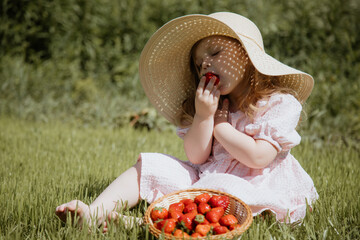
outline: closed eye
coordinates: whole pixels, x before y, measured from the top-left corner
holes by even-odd
[[[215,56],[220,53],[220,51],[216,51],[216,52],[211,55],[214,56]]]

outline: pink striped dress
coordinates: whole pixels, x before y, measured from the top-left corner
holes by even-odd
[[[229,122],[238,130],[256,139],[262,139],[271,143],[278,151],[276,158],[269,165],[262,169],[256,169],[250,168],[231,156],[215,138],[213,142],[212,153],[204,164],[197,165],[180,160],[168,155],[157,153],[141,153],[139,159],[142,164],[140,183],[140,197],[151,203],[161,196],[181,189],[198,188],[207,188],[220,190],[236,196],[249,205],[254,215],[259,214],[265,210],[269,210],[274,213],[279,221],[291,223],[301,220],[305,217],[307,204],[311,206],[318,196],[312,180],[299,163],[290,153],[290,149],[299,144],[301,139],[295,129],[298,123],[302,107],[300,103],[291,95],[285,94],[276,94],[265,100],[259,101],[257,105],[260,109],[252,121],[241,112],[230,113]],[[177,133],[182,139],[188,129],[177,129]]]

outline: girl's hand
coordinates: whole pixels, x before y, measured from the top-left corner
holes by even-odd
[[[221,108],[216,111],[214,119],[214,125],[216,125],[220,123],[227,122],[228,122],[229,110],[229,100],[225,98],[222,104]]]
[[[216,85],[214,85],[216,78],[212,77],[210,81],[205,88],[205,82],[206,78],[207,77],[203,76],[200,81],[199,85],[196,92],[195,102],[195,106],[196,114],[200,117],[204,119],[206,119],[214,116],[217,109],[220,96],[220,91],[218,90]]]

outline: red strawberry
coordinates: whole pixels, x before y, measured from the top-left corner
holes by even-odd
[[[168,210],[164,209],[166,208],[160,207],[155,207],[151,212],[150,216],[153,221],[156,221],[160,219],[166,219],[168,216]]]
[[[187,204],[184,209],[184,211],[183,209],[184,213],[187,213],[191,212],[195,210],[197,211],[197,207],[196,203],[192,202],[192,203]]]
[[[219,83],[220,79],[219,78],[216,74],[209,72],[208,71],[205,75],[206,78],[205,83],[205,88],[209,82],[213,76],[214,78],[215,76],[215,81],[214,85],[220,84]]]
[[[215,222],[217,223],[210,223],[209,225],[213,227],[214,228],[218,226],[220,226],[219,222]]]
[[[218,227],[214,227],[213,231],[215,235],[223,234],[230,231],[229,230],[227,227],[223,226],[216,226]]]
[[[174,203],[169,206],[169,212],[173,211],[177,211],[182,212],[185,206],[184,203],[180,202],[176,203]]]
[[[224,213],[224,209],[221,207],[217,207],[212,209],[206,214],[206,218],[210,223],[214,223],[218,222],[223,215]]]
[[[211,197],[208,203],[212,206],[211,207],[215,208],[216,207],[223,207],[225,211],[228,206],[230,202],[229,198],[230,197],[226,196],[215,195]]]
[[[206,225],[211,223],[205,218],[203,222],[198,224],[202,225]]]
[[[176,229],[174,232],[173,236],[177,237],[181,237],[185,238],[190,237],[187,233],[180,229]]]
[[[197,225],[195,229],[195,232],[199,233],[202,236],[206,236],[211,230],[211,226],[209,225]]]
[[[239,228],[242,226],[239,224],[234,224],[229,226],[229,230],[231,230],[231,231],[235,229]]]
[[[234,215],[230,214],[228,215],[226,215],[220,218],[219,223],[223,226],[225,226],[229,227],[230,225],[237,224],[238,222],[237,218]]]
[[[172,233],[174,230],[176,226],[176,222],[178,222],[174,219],[166,219],[161,221],[156,224],[156,228],[158,228],[160,230],[165,232],[166,233]]]
[[[182,212],[173,210],[169,212],[169,218],[172,218],[178,220],[181,215],[182,217],[183,213]]]
[[[191,233],[191,237],[197,239],[195,238],[202,237],[202,235],[196,232],[195,231],[192,235]]]
[[[186,206],[187,205],[194,202],[192,199],[184,199],[180,201],[182,203]]]
[[[204,193],[195,197],[194,202],[197,204],[203,203],[207,203],[211,197],[208,193]]]
[[[204,214],[210,211],[211,210],[211,206],[209,204],[205,203],[204,204],[203,202],[199,204],[197,208],[197,210],[200,214]]]
[[[181,216],[180,216],[178,220],[181,225],[186,229],[191,231],[193,228],[193,221],[195,217],[195,215],[191,212],[192,213],[187,213]]]
[[[222,207],[214,207],[216,208],[212,208],[211,211],[214,211],[219,213],[219,215],[220,213],[222,217],[225,211]]]

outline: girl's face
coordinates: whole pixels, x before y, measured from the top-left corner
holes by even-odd
[[[200,78],[208,72],[211,72],[219,76],[220,82],[218,87],[222,95],[226,95],[232,92],[239,84],[242,80],[244,76],[246,67],[247,67],[249,60],[247,55],[240,42],[232,38],[223,36],[210,36],[199,41],[193,51],[193,57],[199,77]]]

